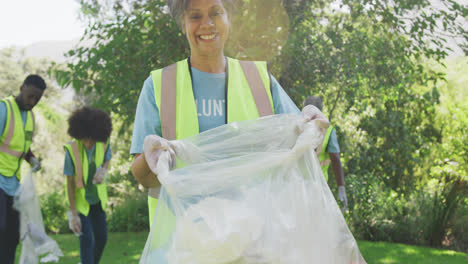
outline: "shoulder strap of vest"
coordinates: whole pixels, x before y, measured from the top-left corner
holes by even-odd
[[[29,111],[31,117],[32,125],[33,130],[32,128],[32,131],[34,135],[35,127],[35,116],[32,110]]]
[[[161,105],[159,109],[160,112],[162,136],[167,139],[171,140],[176,139],[176,115],[177,67],[177,62],[164,68],[163,69],[161,75]],[[251,61],[239,61],[249,85],[260,116],[265,116],[273,114],[271,103],[262,80],[258,69],[255,63]]]
[[[82,188],[84,187],[82,162],[80,153],[77,141],[75,140],[71,142],[71,148],[73,153],[69,153],[74,156],[75,160],[75,169],[76,173],[75,182],[75,187],[78,188]]]
[[[18,158],[20,158],[25,154],[22,152],[12,150],[9,148],[14,134],[15,122],[14,114],[14,110],[11,101],[8,97],[7,99],[3,101],[5,102],[7,108],[9,108],[10,116],[10,122],[8,130],[5,137],[3,141],[0,145],[0,151],[11,155]],[[6,123],[5,126],[6,128]]]
[[[100,152],[102,153],[102,164],[104,163],[107,149],[109,145],[109,139],[105,142],[96,142],[95,153],[94,157],[96,165],[99,162],[97,161],[101,162],[97,159],[99,158],[97,154]],[[100,148],[99,152],[98,149],[98,148]]]
[[[328,159],[326,153],[327,153],[326,149],[330,138],[330,136],[334,128],[332,125],[330,125],[327,130],[325,134],[320,152],[318,155],[320,161],[325,161]]]
[[[252,95],[254,99],[260,116],[265,116],[273,114],[271,104],[267,93],[266,88],[261,78],[259,71],[257,67],[253,61],[239,61],[251,90]]]
[[[161,75],[161,105],[159,109],[160,113],[161,121],[161,131],[163,138],[170,140],[176,139],[176,108],[177,74],[177,63],[173,64],[163,68]]]

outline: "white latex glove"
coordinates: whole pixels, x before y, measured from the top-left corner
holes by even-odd
[[[169,141],[163,138],[156,135],[149,135],[145,137],[143,146],[143,150],[145,157],[147,163],[152,172],[156,173],[156,168],[160,156],[163,151],[168,151],[170,155],[169,167],[172,168],[176,165],[176,159],[175,152]]]
[[[347,196],[346,195],[345,186],[339,186],[338,189],[338,197],[341,201],[343,203],[342,212],[345,212],[347,208],[348,204]]]
[[[81,222],[80,218],[76,212],[74,213],[68,210],[67,215],[69,222],[69,227],[73,232],[76,236],[80,236],[82,234],[81,229]]]
[[[36,172],[40,170],[41,168],[41,162],[37,159],[35,157],[31,157],[30,162],[32,172]]]
[[[325,130],[329,127],[329,121],[321,111],[316,107],[312,105],[306,105],[302,110],[302,115],[304,118],[306,122],[313,121],[321,128]]]
[[[304,118],[304,122],[308,123],[313,121],[319,127],[321,135],[325,137],[326,130],[329,126],[329,121],[321,111],[316,107],[312,105],[306,105],[302,110],[302,117]],[[316,150],[317,156],[321,152],[322,144],[319,144]],[[301,128],[298,128],[296,133],[300,134],[303,132]]]
[[[105,167],[99,166],[97,169],[95,174],[93,178],[93,184],[100,184],[104,182],[108,175],[108,171]]]

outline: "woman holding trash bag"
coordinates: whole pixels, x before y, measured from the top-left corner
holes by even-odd
[[[67,190],[69,203],[70,207],[69,218],[70,227],[75,234],[79,235],[80,245],[80,256],[82,264],[98,264],[101,257],[107,240],[107,228],[105,211],[107,199],[107,188],[105,182],[111,156],[111,151],[109,143],[109,139],[112,129],[112,124],[111,119],[108,114],[101,110],[87,107],[83,107],[73,112],[68,120],[69,126],[68,133],[74,139],[64,146],[65,152],[65,158],[64,173],[67,179]]]
[[[175,155],[168,140],[182,139],[230,122],[255,119],[259,117],[273,114],[290,113],[299,114],[299,110],[276,80],[269,74],[266,62],[241,61],[224,56],[224,47],[229,35],[234,0],[169,0],[168,5],[172,16],[185,34],[190,46],[190,57],[161,69],[153,71],[144,83],[137,106],[130,154],[136,155],[131,169],[134,176],[143,186],[149,188],[149,216],[151,225],[155,211],[158,194],[156,188],[160,185],[155,174],[149,168],[154,168],[162,151],[168,151],[172,154],[171,166],[175,165]],[[323,124],[327,127],[329,123],[320,111],[307,112],[309,120],[319,118],[324,120]]]

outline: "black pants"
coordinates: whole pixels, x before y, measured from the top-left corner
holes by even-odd
[[[5,264],[14,264],[16,249],[19,242],[19,212],[13,209],[13,197],[8,195],[0,187],[0,263]]]

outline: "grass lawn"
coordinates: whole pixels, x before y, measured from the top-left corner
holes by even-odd
[[[449,250],[443,250],[431,248],[401,244],[382,242],[357,241],[361,252],[368,264],[468,264],[468,254]]]
[[[468,264],[468,254],[448,250],[444,250],[400,244],[381,242],[358,241],[361,252],[368,264]],[[140,233],[108,233],[108,242],[104,252],[101,264],[129,264],[138,263],[140,255],[146,242],[147,232]],[[70,234],[64,235],[56,235],[52,236],[59,244],[65,256],[60,259],[59,263],[64,264],[77,264],[80,262],[79,255],[79,245],[78,238]],[[17,259],[16,263],[19,263],[20,252],[20,248],[17,249]]]

